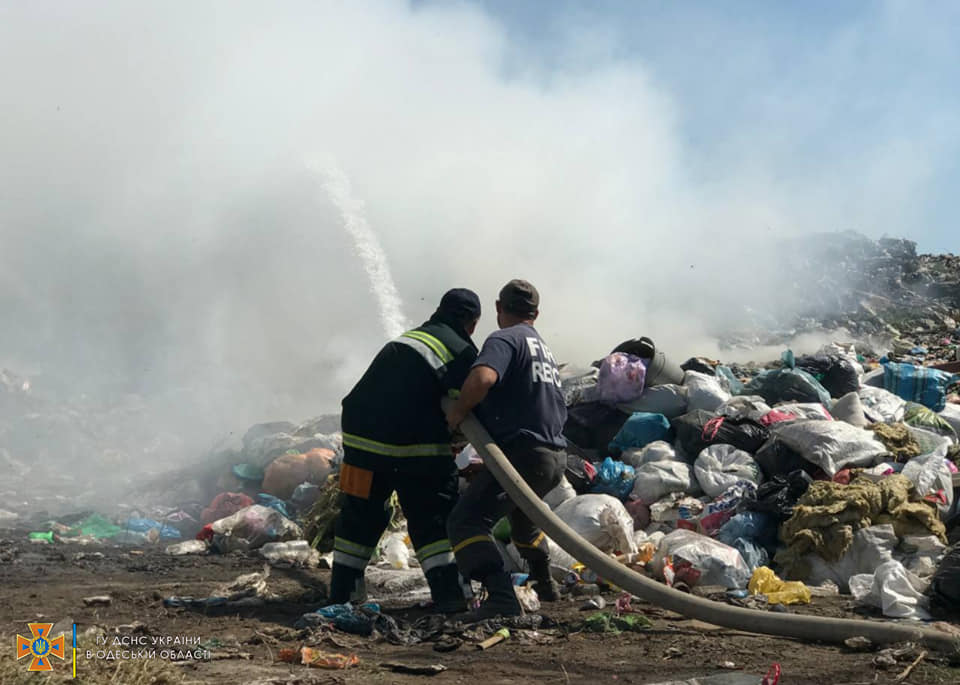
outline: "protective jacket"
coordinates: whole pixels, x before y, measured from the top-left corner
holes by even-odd
[[[435,314],[430,320],[419,327],[404,333],[384,346],[357,384],[343,400],[341,422],[346,463],[370,470],[396,470],[413,471],[435,467],[438,459],[451,459],[451,437],[440,403],[441,397],[458,393],[477,355],[477,348],[462,327]]]

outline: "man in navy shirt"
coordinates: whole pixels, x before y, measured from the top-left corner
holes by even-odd
[[[562,430],[567,416],[556,359],[533,326],[539,312],[539,295],[531,284],[522,280],[511,280],[501,291],[496,305],[499,330],[487,338],[464,384],[458,399],[447,415],[448,425],[455,429],[472,409],[477,408],[477,416],[530,487],[542,498],[560,482],[566,460]],[[492,527],[502,516],[509,516],[513,543],[529,564],[531,576],[541,601],[557,600],[557,586],[551,579],[544,535],[510,499],[489,471],[483,471],[475,477],[451,513],[446,527],[458,565],[463,576],[481,581],[487,589],[488,598],[478,611],[478,617],[520,615],[522,611],[491,534]]]

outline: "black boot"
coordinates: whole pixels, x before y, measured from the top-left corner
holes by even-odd
[[[364,571],[356,569],[340,564],[335,563],[332,570],[330,588],[329,604],[341,604],[349,602],[355,604],[359,604],[365,602],[367,598],[364,576]]]
[[[528,562],[531,570],[529,578],[533,583],[539,599],[543,602],[554,602],[560,599],[559,585],[551,577],[548,558],[534,560]]]
[[[516,595],[510,574],[500,571],[487,575],[483,580],[483,584],[487,591],[488,597],[473,614],[471,620],[478,621],[484,620],[498,616],[507,617],[523,615],[523,610]]]
[[[453,614],[466,611],[467,607],[466,601],[459,571],[455,563],[428,570],[425,574],[435,607],[440,613]]]

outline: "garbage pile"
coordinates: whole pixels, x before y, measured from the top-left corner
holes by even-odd
[[[727,366],[714,359],[692,358],[678,367],[669,362],[648,338],[623,343],[587,368],[562,368],[569,418],[565,429],[571,455],[567,479],[544,500],[581,535],[622,561],[675,587],[723,586],[731,598],[761,596],[769,604],[812,600],[808,586],[830,586],[897,618],[930,618],[928,590],[942,560],[957,558],[946,546],[958,519],[954,486],[960,458],[960,373],[925,365],[916,349],[860,353],[854,343],[830,343],[810,355],[797,356],[790,350],[765,367]],[[597,576],[552,544],[551,553],[556,578],[569,586],[598,582]],[[956,349],[960,331],[941,333],[944,348]],[[941,591],[934,604],[960,606]]]
[[[956,361],[953,351],[943,340],[945,331],[955,331],[960,322],[956,312],[960,307],[960,257],[952,255],[917,255],[915,242],[901,239],[872,240],[855,232],[837,232],[805,236],[787,241],[781,248],[792,257],[778,275],[775,296],[779,303],[800,303],[799,309],[786,306],[773,313],[759,310],[751,312],[752,328],[738,332],[720,331],[720,337],[728,347],[748,348],[760,345],[780,345],[799,333],[846,331],[863,343],[876,338],[899,340],[924,349],[928,363]]]

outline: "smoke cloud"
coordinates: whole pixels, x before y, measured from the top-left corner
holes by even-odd
[[[711,332],[737,323],[729,303],[769,298],[761,284],[774,283],[784,257],[768,246],[768,237],[806,231],[811,208],[765,176],[765,157],[744,144],[729,154],[725,175],[704,182],[695,153],[680,130],[680,106],[642,61],[617,58],[602,26],[569,27],[570,46],[559,63],[518,68],[518,47],[503,27],[474,5],[411,6],[385,0],[331,0],[322,2],[70,3],[5,3],[0,9],[0,159],[0,303],[4,332],[0,363],[75,393],[144,397],[163,428],[196,440],[271,418],[299,418],[333,410],[387,336],[381,314],[422,322],[449,287],[469,287],[480,293],[485,309],[478,336],[493,330],[495,292],[511,277],[527,278],[542,292],[540,329],[560,358],[583,363],[602,355],[622,339],[649,334],[677,359],[702,351]],[[311,167],[315,159],[335,159],[386,256],[404,310],[386,292],[378,301],[338,205]],[[883,185],[898,181],[889,164],[875,170]]]

